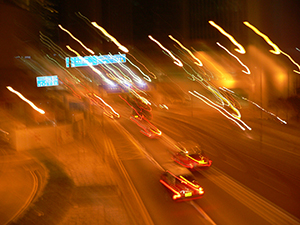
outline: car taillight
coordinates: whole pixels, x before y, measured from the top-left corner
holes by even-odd
[[[173,196],[173,200],[175,200],[181,197],[181,194],[177,193],[179,194],[174,194]]]
[[[202,194],[200,195],[204,194],[204,191],[202,187],[201,187],[198,189],[199,193],[200,194]]]

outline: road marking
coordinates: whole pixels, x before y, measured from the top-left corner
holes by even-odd
[[[125,168],[121,160],[119,159],[112,142],[108,137],[104,138],[105,146],[105,147],[111,154],[113,158],[114,156],[114,160],[118,165],[118,167],[121,171],[133,194],[139,206],[140,211],[144,222],[149,225],[154,225],[153,221],[152,220],[137,191],[133,183],[130,178],[130,177]]]
[[[151,156],[148,153],[131,134],[120,124],[116,121],[115,124],[123,130],[123,131],[128,137],[133,144],[141,151],[146,155],[149,160],[150,160],[157,166],[162,170],[164,170],[162,166]],[[214,221],[196,204],[192,201],[190,203],[202,216],[203,217],[212,224],[215,225]],[[171,138],[164,134],[163,135],[165,142],[171,143],[174,144],[175,142],[175,141],[171,139]],[[127,173],[125,169],[124,167],[124,172]],[[128,177],[128,174],[127,175]],[[134,186],[133,187],[134,189]]]
[[[122,131],[135,146],[139,151],[140,152],[144,155],[159,168],[159,169],[164,170],[158,162],[152,157],[138,141],[119,123],[120,122],[114,121],[114,125],[118,127],[120,131]]]
[[[216,225],[216,223],[206,214],[202,208],[193,201],[188,202],[202,215],[205,219],[213,225]]]
[[[34,197],[37,192],[38,188],[38,179],[35,173],[31,171],[29,171],[33,178],[33,188],[29,196],[26,201],[20,209],[11,217],[10,221],[7,222],[10,222],[16,219],[19,215],[25,211],[32,201]]]
[[[253,211],[271,224],[275,225],[288,224],[300,224],[299,219],[290,214],[276,205],[245,186],[232,178],[226,174],[214,167],[213,167],[201,174],[221,188],[233,197]]]

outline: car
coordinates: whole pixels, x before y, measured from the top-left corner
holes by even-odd
[[[164,166],[165,170],[161,176],[160,181],[170,192],[174,201],[186,201],[191,200],[198,199],[203,197],[204,191],[203,189],[195,179],[192,173],[186,168],[180,166],[177,164],[173,163],[166,166]]]
[[[203,168],[207,168],[211,166],[212,164],[212,160],[211,160],[206,156],[204,154],[202,150],[199,145],[195,142],[190,140],[186,141],[176,143],[176,151],[174,152],[172,157],[175,162],[185,167],[193,170],[196,169]]]
[[[141,129],[140,132],[146,136],[152,139],[155,138],[159,138],[162,134],[162,132],[148,120],[144,117],[143,116],[133,115],[135,116],[130,116],[130,120],[137,124]]]

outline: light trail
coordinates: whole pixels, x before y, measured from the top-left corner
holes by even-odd
[[[86,62],[91,69],[101,77],[104,81],[105,82],[108,84],[113,85],[113,82],[105,77],[101,72],[102,71],[100,71],[93,66],[92,63],[91,63],[84,59],[84,57],[83,57],[77,52],[69,46],[67,45],[66,47],[72,52],[76,54],[80,59]]]
[[[236,115],[229,114],[232,116],[237,119],[240,119],[241,117],[241,115],[238,109],[233,106],[229,100],[222,95],[219,91],[214,88],[213,88],[210,86],[206,87],[216,96],[223,102],[225,102],[227,105],[228,106],[235,112],[236,112]]]
[[[274,54],[280,55],[281,51],[278,46],[273,43],[269,38],[269,37],[262,33],[255,27],[248,22],[246,21],[243,22],[243,23],[250,28],[257,34],[263,38],[269,45],[273,47],[274,50],[269,50]]]
[[[189,53],[191,57],[197,61],[198,62],[194,62],[195,64],[199,66],[203,66],[203,63],[196,57],[194,55],[191,51],[181,44],[180,42],[170,35],[169,34],[169,38],[176,42],[179,46]]]
[[[233,37],[234,36],[232,36],[225,31],[218,25],[213,21],[209,21],[210,24],[217,29],[225,36],[236,46],[239,47],[234,50],[242,54],[245,54],[246,52],[243,46],[236,41]]]
[[[130,52],[129,51],[126,47],[122,45],[112,36],[102,27],[97,24],[96,22],[92,22],[91,24],[98,29],[113,42],[117,45],[119,49],[126,53]]]
[[[138,62],[140,64],[147,70],[149,74],[151,74],[153,79],[157,79],[157,76],[152,72],[143,64],[135,58],[132,54],[128,53],[133,59],[134,57],[134,60]]]
[[[59,26],[58,24],[59,28],[67,33],[76,41],[89,52],[93,55],[95,54],[94,51],[93,51],[85,46],[80,40],[73,36],[71,32],[70,33],[67,29],[63,28],[59,23]]]
[[[144,79],[148,81],[149,82],[151,82],[151,78],[147,75],[136,65],[127,58],[127,61],[133,66],[138,69],[141,74],[144,75]]]
[[[282,123],[287,124],[287,122],[282,119],[275,114],[271,112],[266,110],[256,103],[242,96],[238,96],[236,93],[229,89],[225,87],[221,87],[220,89],[221,89],[235,95],[236,96],[237,96],[246,101],[249,102],[254,105],[258,108],[267,113],[273,116],[277,119]]]
[[[111,113],[112,111],[114,115],[118,118],[120,118],[119,112],[118,114],[116,111],[111,107],[113,106],[111,106],[105,102],[102,98],[97,95],[93,93],[93,97],[94,96],[98,99],[107,107],[111,110]],[[111,117],[109,112],[107,113],[106,114],[110,117]],[[105,111],[107,111],[106,108]],[[113,116],[112,117],[113,119]]]
[[[29,104],[32,108],[41,114],[45,114],[45,111],[41,109],[36,106],[35,105],[35,104],[26,98],[19,92],[13,89],[13,88],[9,86],[5,87],[10,91],[18,96],[24,101]]]
[[[236,59],[244,68],[246,68],[247,71],[242,70],[242,72],[247,73],[245,74],[249,74],[251,73],[249,69],[246,65],[242,63],[240,59],[232,53],[218,42],[217,41],[217,45],[218,45],[222,48],[230,55]]]
[[[183,66],[182,62],[173,55],[172,52],[167,49],[159,42],[150,35],[148,35],[149,38],[157,44],[160,46],[158,47],[160,47],[170,55],[174,61],[174,64],[178,65],[179,67],[183,67]]]
[[[250,24],[249,22],[245,21],[244,20],[244,24],[254,31],[257,34],[263,38],[269,45],[273,47],[274,50],[268,50],[272,53],[278,55],[281,53],[287,57],[288,57],[291,62],[295,65],[297,66],[299,71],[293,70],[296,73],[300,74],[300,65],[293,60],[291,56],[290,56],[286,53],[282,51],[279,47],[270,40],[268,36],[259,31],[256,27]]]
[[[189,91],[190,94],[197,98],[201,100],[205,103],[218,111],[224,116],[235,123],[236,124],[244,131],[245,131],[245,128],[240,124],[238,123],[242,123],[248,130],[252,130],[251,127],[250,127],[242,121],[242,120],[235,117],[226,110],[220,106],[210,100],[196,91]]]

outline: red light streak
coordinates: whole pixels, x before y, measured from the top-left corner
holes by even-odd
[[[175,201],[176,199],[181,197],[181,194],[165,182],[162,180],[159,181],[168,188],[174,193],[173,198]]]

